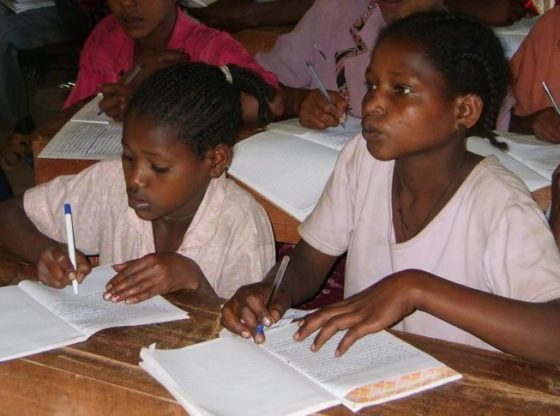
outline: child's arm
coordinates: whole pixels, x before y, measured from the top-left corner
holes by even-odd
[[[177,63],[184,62],[188,59],[187,55],[183,52],[178,50],[167,50],[157,53],[151,53],[141,58],[141,64],[133,68],[121,77],[118,83],[110,83],[101,85],[100,90],[104,97],[99,104],[100,110],[115,120],[122,121],[126,109],[136,89],[151,75],[163,68]]]
[[[423,271],[413,270],[405,270],[389,276],[367,289],[341,302],[324,308],[305,318],[295,336],[296,340],[302,340],[318,329],[312,349],[317,350],[336,332],[349,329],[339,345],[336,355],[341,355],[358,339],[366,335],[389,327],[414,311],[419,310],[430,314],[470,333],[501,350],[532,360],[556,364],[560,363],[560,299],[542,303],[523,302],[494,295],[462,286]]]
[[[19,256],[37,266],[37,279],[50,286],[61,288],[69,284],[74,277],[81,282],[91,269],[87,258],[80,252],[76,250],[77,272],[76,274],[68,256],[67,246],[46,236],[39,231],[25,213],[23,205],[23,196],[17,196],[0,204],[0,244],[6,247]]]
[[[551,189],[551,199],[550,216],[549,223],[557,245],[560,250],[560,164],[555,170],[552,176]]]
[[[511,131],[526,134],[533,134],[539,139],[555,143],[560,143],[560,115],[555,111],[553,107],[549,107],[526,116],[518,116],[512,113],[509,129]]]
[[[198,291],[206,295],[216,296],[215,292],[205,277],[202,271],[196,262],[177,253],[153,253],[137,259],[112,266],[117,271],[117,275],[111,279],[107,285],[104,299],[116,302],[124,301],[130,304],[137,303],[157,295],[173,292],[182,289]]]
[[[324,129],[328,127],[336,127],[346,119],[346,113],[348,105],[342,96],[337,91],[328,91],[331,101],[329,102],[318,89],[311,90],[282,86],[282,92],[284,96],[284,118],[298,116],[301,124],[305,127],[316,129]]]
[[[264,281],[241,287],[227,303],[222,307],[222,324],[231,331],[246,338],[253,337],[258,344],[264,341],[264,336],[256,332],[257,324],[262,321],[267,326],[279,320],[288,308],[310,298],[319,290],[328,272],[334,264],[336,257],[325,255],[302,240],[294,249],[290,257],[290,261],[280,288],[269,310],[265,306],[266,301],[279,264],[275,265],[267,275]]]

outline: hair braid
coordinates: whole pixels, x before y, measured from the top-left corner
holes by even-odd
[[[164,68],[150,76],[138,89],[134,95],[127,110],[127,116],[132,113],[140,117],[147,116],[162,124],[175,129],[178,137],[191,145],[196,153],[201,157],[210,149],[221,143],[233,146],[242,121],[240,92],[258,93],[259,115],[263,114],[263,119],[270,115],[267,98],[274,96],[274,89],[264,82],[257,74],[232,66],[234,83],[228,82],[220,68],[199,62],[188,62],[174,65]]]

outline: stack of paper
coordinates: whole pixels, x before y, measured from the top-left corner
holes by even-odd
[[[0,0],[1,2],[16,13],[18,13],[33,9],[51,6],[55,6],[55,2],[51,0]]]
[[[103,160],[120,156],[122,152],[122,123],[115,122],[105,114],[99,112],[99,103],[103,97],[100,93],[72,117],[44,148],[38,157],[43,158],[68,159]]]

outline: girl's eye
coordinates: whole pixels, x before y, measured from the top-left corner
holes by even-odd
[[[131,156],[124,153],[122,153],[122,160],[126,162],[132,161],[134,159]]]
[[[154,172],[159,173],[165,173],[169,171],[170,169],[169,167],[153,165],[153,163],[151,167]]]
[[[408,95],[412,93],[413,91],[411,88],[405,85],[396,85],[394,88],[397,94],[402,95]]]
[[[371,82],[366,81],[365,83],[367,92],[369,92],[373,91],[377,89],[377,85]]]

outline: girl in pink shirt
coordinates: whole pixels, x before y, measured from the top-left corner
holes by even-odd
[[[259,321],[266,325],[278,320],[289,306],[300,303],[315,294],[338,256],[346,252],[345,300],[320,309],[303,319],[294,337],[297,342],[313,335],[312,351],[316,351],[338,331],[346,331],[335,353],[339,357],[359,338],[388,327],[477,346],[494,347],[532,360],[560,364],[560,255],[544,216],[522,182],[499,164],[495,158],[483,158],[465,150],[466,136],[480,135],[499,145],[492,130],[507,88],[508,68],[502,48],[492,30],[469,18],[449,13],[422,13],[399,20],[382,32],[365,75],[369,91],[363,101],[362,134],[347,144],[341,153],[334,171],[313,213],[300,226],[301,241],[295,248],[281,288],[269,310],[265,305],[276,266],[263,282],[240,288],[222,309],[222,323],[233,332],[262,343],[265,337],[256,331]]]
[[[276,77],[256,63],[247,50],[227,33],[212,29],[194,21],[178,9],[174,0],[108,0],[108,5],[112,14],[98,23],[86,41],[81,54],[78,79],[64,106],[66,107],[101,91],[104,96],[99,108],[114,119],[121,120],[127,104],[135,89],[152,73],[165,66],[182,61],[199,61],[218,66],[232,64],[254,71],[273,87],[278,87]],[[242,95],[243,115],[245,120],[257,121],[257,100],[252,93],[245,91]],[[137,66],[143,68],[131,81],[129,75]],[[276,89],[272,89],[268,98],[271,102],[276,95]]]
[[[220,68],[201,63],[183,63],[164,68],[148,78],[136,92],[129,105],[124,120],[122,160],[102,161],[76,175],[59,177],[0,205],[0,243],[36,265],[39,280],[50,286],[62,288],[75,278],[80,283],[92,269],[85,255],[99,255],[99,264],[112,264],[118,273],[108,284],[105,299],[135,303],[155,295],[185,289],[230,297],[240,285],[260,280],[274,262],[274,244],[271,227],[263,208],[247,193],[225,176],[232,157],[232,148],[241,120],[240,91],[253,91],[263,98],[270,87],[250,71],[233,66]],[[63,208],[65,201],[72,205],[77,253],[77,266],[75,271],[67,255]],[[260,101],[262,117],[269,111],[265,98]]]

